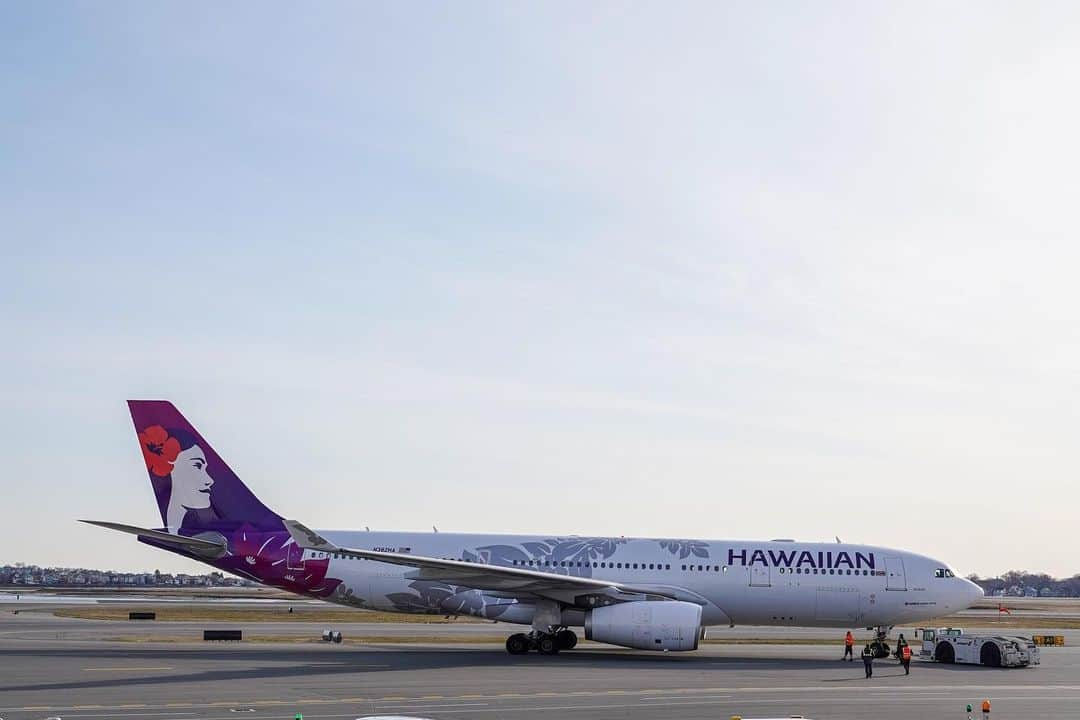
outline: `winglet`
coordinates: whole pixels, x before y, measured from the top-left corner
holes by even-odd
[[[339,550],[338,547],[298,521],[292,520],[282,520],[285,526],[293,540],[301,548],[327,552],[335,552]]]

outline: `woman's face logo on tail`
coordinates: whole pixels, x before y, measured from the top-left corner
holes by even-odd
[[[177,504],[187,509],[202,509],[210,507],[210,489],[214,482],[213,478],[208,474],[205,454],[197,444],[178,453],[171,472],[172,485],[170,505]]]
[[[174,533],[178,531],[188,510],[205,509],[211,507],[210,494],[214,481],[208,472],[205,453],[188,432],[176,430],[171,432],[160,426],[150,426],[138,435],[148,470],[155,476],[169,479],[166,515],[167,528]]]

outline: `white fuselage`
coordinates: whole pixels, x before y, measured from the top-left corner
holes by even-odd
[[[825,543],[673,540],[632,538],[572,537],[385,532],[318,531],[338,547],[384,551],[529,569],[541,572],[601,579],[646,593],[650,590],[677,591],[684,599],[701,604],[703,625],[733,625],[737,624],[845,627],[891,626],[945,615],[970,606],[983,593],[973,582],[954,576],[945,563],[912,553],[871,546]],[[474,615],[514,623],[532,623],[534,606],[527,600],[420,579],[417,569],[305,550],[305,557],[329,558],[331,575],[342,579],[342,587],[327,600],[358,607],[401,612]],[[580,625],[583,611],[564,611],[566,625]]]

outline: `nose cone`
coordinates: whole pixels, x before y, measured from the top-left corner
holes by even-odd
[[[981,587],[967,579],[963,579],[966,603],[968,607],[984,597],[984,592]]]

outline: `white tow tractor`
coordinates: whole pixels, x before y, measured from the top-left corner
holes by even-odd
[[[1025,667],[1040,664],[1040,651],[1031,638],[997,635],[969,635],[959,628],[948,628],[926,629],[920,628],[918,632],[922,640],[920,658],[947,664],[957,663],[982,665],[989,667]]]

